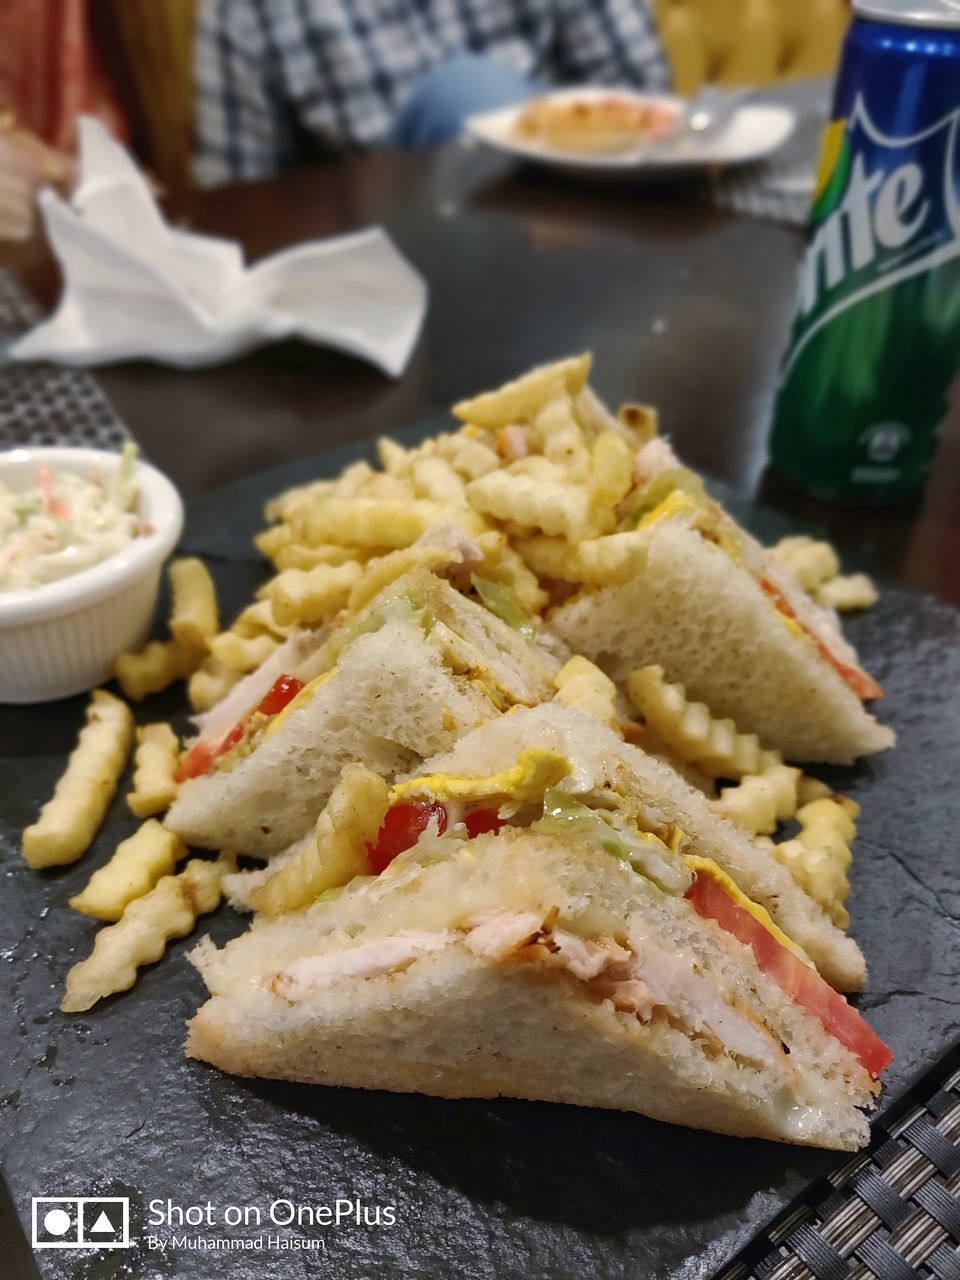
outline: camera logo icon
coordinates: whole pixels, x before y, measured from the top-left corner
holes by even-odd
[[[129,1228],[129,1199],[125,1197],[62,1197],[33,1197],[32,1202],[32,1245],[33,1249],[113,1249],[130,1247]]]

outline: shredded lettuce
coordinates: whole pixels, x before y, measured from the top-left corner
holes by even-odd
[[[133,441],[127,441],[123,448],[120,465],[114,473],[109,486],[109,496],[119,509],[126,511],[132,510],[137,504],[137,487],[134,480],[136,464],[140,449]]]
[[[13,512],[20,519],[38,512],[43,507],[39,494],[35,491],[25,491],[15,495],[12,501]]]
[[[532,637],[535,633],[534,625],[517,601],[514,593],[508,585],[477,575],[472,575],[471,582],[484,606],[509,626],[527,637]]]
[[[688,468],[679,467],[666,470],[655,476],[628,501],[627,509],[620,522],[620,530],[634,530],[643,518],[652,512],[675,491],[680,490],[688,494],[699,503],[705,501],[707,495],[701,478]]]
[[[689,887],[690,875],[671,847],[653,833],[635,830],[624,825],[613,825],[614,817],[592,809],[562,789],[552,788],[545,791],[543,816],[530,825],[532,830],[548,834],[562,834],[602,850],[624,862],[668,893],[681,894]]]

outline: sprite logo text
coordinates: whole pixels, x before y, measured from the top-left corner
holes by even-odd
[[[867,174],[865,157],[859,153],[853,161],[847,191],[839,208],[821,225],[809,247],[803,270],[801,309],[806,315],[814,309],[822,293],[836,289],[849,273],[873,265],[881,251],[899,250],[921,235],[931,213],[932,202],[923,196],[924,173],[918,164],[909,162],[887,174],[880,170]]]
[[[899,138],[887,136],[873,124],[862,96],[857,98],[848,121],[831,124],[831,152],[826,158],[813,211],[813,229],[801,269],[793,341],[784,376],[815,333],[857,303],[914,276],[932,270],[960,254],[960,112],[955,112],[919,133]]]

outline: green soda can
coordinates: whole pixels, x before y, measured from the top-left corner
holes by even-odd
[[[929,469],[960,359],[960,6],[953,0],[854,0],[855,17],[847,37],[829,125],[826,130],[791,333],[782,368],[770,445],[772,465],[786,482],[817,496],[844,501],[882,503],[907,497],[919,489]]]

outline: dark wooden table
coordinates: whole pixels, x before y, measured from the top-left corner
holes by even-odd
[[[691,464],[748,492],[759,491],[801,516],[811,528],[857,546],[900,580],[960,603],[960,404],[955,402],[926,495],[910,509],[880,511],[843,509],[799,498],[764,476],[765,444],[777,368],[787,327],[801,235],[795,230],[718,212],[697,200],[695,190],[575,184],[456,147],[431,155],[376,154],[298,171],[272,181],[195,194],[175,204],[170,214],[184,224],[241,239],[251,260],[290,243],[381,222],[431,284],[431,303],[424,335],[404,377],[395,382],[352,359],[290,342],[220,368],[185,373],[138,363],[101,371],[101,382],[151,458],[189,494],[286,460],[317,453],[330,444],[395,430],[472,392],[495,385],[536,363],[589,347],[596,353],[595,383],[608,400],[640,399],[656,404],[681,453]],[[0,251],[0,265],[14,265],[46,305],[56,298],[56,270],[41,243]]]

